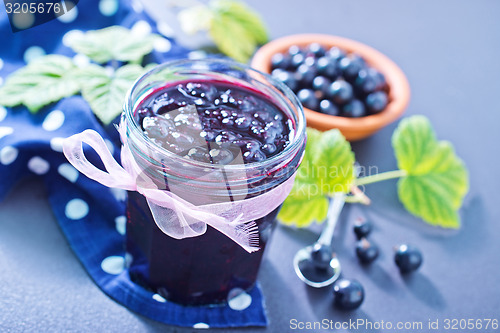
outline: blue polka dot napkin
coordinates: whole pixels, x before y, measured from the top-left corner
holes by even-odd
[[[61,142],[63,138],[90,128],[101,134],[115,157],[119,157],[118,135],[112,125],[104,129],[94,116],[86,102],[79,96],[73,96],[47,106],[36,114],[31,114],[24,106],[8,109],[0,106],[0,200],[4,197],[12,186],[24,175],[33,174],[41,176],[45,181],[50,203],[59,224],[74,251],[89,274],[102,291],[121,304],[142,315],[167,324],[198,328],[223,327],[262,326],[267,324],[262,294],[258,285],[247,293],[243,292],[224,306],[210,307],[186,307],[175,304],[133,283],[128,276],[127,264],[132,259],[125,251],[124,241],[126,220],[125,211],[126,191],[107,188],[85,177],[66,161],[62,152]],[[14,34],[10,28],[6,13],[0,8],[0,85],[7,75],[40,55],[55,53],[73,57],[75,63],[86,60],[76,55],[66,46],[73,36],[83,31],[118,24],[134,29],[157,32],[170,31],[163,23],[157,24],[144,13],[142,4],[136,0],[86,0],[55,20]],[[190,52],[179,45],[171,37],[165,35],[155,46],[154,55],[156,62],[188,56]]]

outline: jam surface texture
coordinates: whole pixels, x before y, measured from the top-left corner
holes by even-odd
[[[178,155],[191,159],[212,164],[247,163],[260,162],[281,152],[289,144],[291,124],[289,118],[268,98],[262,94],[229,82],[209,81],[200,80],[183,82],[156,90],[141,102],[135,113],[135,119],[149,139],[158,145]]]

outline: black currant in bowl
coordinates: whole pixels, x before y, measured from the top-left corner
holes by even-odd
[[[388,103],[388,99],[387,94],[384,93],[380,91],[379,91],[369,94],[366,98],[365,103],[368,110],[370,113],[374,114],[378,113],[384,110]]]
[[[300,102],[306,107],[312,109],[318,108],[319,104],[319,101],[315,93],[312,89],[301,89],[301,90],[297,92],[297,96]]]
[[[408,81],[399,67],[382,53],[366,45],[353,40],[336,36],[317,34],[302,34],[286,36],[272,41],[259,48],[251,62],[252,67],[263,72],[270,73],[277,69],[288,71],[295,80],[290,87],[296,94],[303,89],[313,90],[318,101],[315,109],[304,105],[304,111],[308,126],[324,131],[335,128],[339,129],[348,140],[353,141],[367,137],[399,118],[408,105],[410,93]],[[338,99],[335,92],[336,101],[325,86],[326,79],[332,82],[343,81],[352,87],[352,96]],[[364,106],[364,114],[360,110],[359,103],[355,102],[346,107],[344,106],[353,100],[359,100]],[[315,77],[304,75],[305,67],[311,68]],[[300,73],[296,73],[300,66]],[[332,109],[331,104],[337,107]]]
[[[338,116],[340,114],[340,110],[336,104],[327,99],[320,101],[320,109],[322,113],[334,116]]]
[[[358,54],[346,52],[336,47],[330,48],[327,53],[326,47],[318,43],[314,42],[306,46],[300,47],[295,45],[290,47],[286,52],[273,54],[271,61],[272,75],[287,86],[297,94],[304,107],[325,114],[353,118],[357,118],[381,112],[386,106],[389,100],[387,83],[383,74],[377,70],[368,66],[364,59]],[[323,105],[317,101],[318,96],[324,100]]]

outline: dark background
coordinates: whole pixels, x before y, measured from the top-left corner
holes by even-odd
[[[277,229],[262,267],[260,278],[265,296],[270,323],[267,329],[216,330],[220,332],[289,332],[289,320],[315,321],[327,318],[336,321],[363,319],[381,322],[423,322],[425,333],[428,321],[439,319],[442,333],[444,319],[499,319],[500,313],[500,207],[497,193],[500,133],[498,129],[500,78],[500,1],[473,1],[334,1],[330,0],[286,1],[253,0],[249,2],[263,17],[273,38],[295,33],[318,32],[348,37],[375,47],[395,61],[407,75],[413,96],[406,115],[423,114],[430,118],[440,139],[450,140],[470,170],[470,191],[461,210],[462,226],[457,232],[433,228],[407,213],[397,199],[396,182],[390,181],[368,186],[367,191],[373,202],[371,207],[347,206],[335,234],[334,245],[343,267],[344,277],[359,279],[366,291],[366,300],[358,311],[341,312],[331,307],[331,288],[316,290],[306,287],[293,273],[292,258],[298,249],[313,242],[320,228],[316,227],[308,230]],[[0,328],[2,332],[188,332],[193,330],[170,327],[154,322],[131,312],[105,296],[90,279],[72,252],[59,229],[46,200],[44,190],[38,181],[30,178],[18,185],[0,205]],[[367,140],[353,144],[357,159],[364,167],[376,166],[381,172],[396,169],[396,163],[389,143],[394,123]],[[381,257],[369,268],[359,265],[354,253],[355,241],[351,226],[358,215],[374,221],[375,229],[370,238],[382,249]],[[393,262],[392,246],[404,242],[411,243],[421,248],[425,261],[418,272],[405,278],[401,276]],[[150,0],[145,7],[154,9],[153,17],[162,18],[167,9],[166,0]]]

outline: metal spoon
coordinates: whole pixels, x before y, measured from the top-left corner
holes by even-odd
[[[309,286],[317,288],[328,286],[337,280],[340,275],[341,269],[340,263],[333,252],[331,247],[334,230],[340,214],[345,202],[345,193],[335,194],[329,206],[327,217],[326,225],[322,231],[319,238],[315,243],[300,250],[296,253],[293,263],[295,271],[298,277]]]

